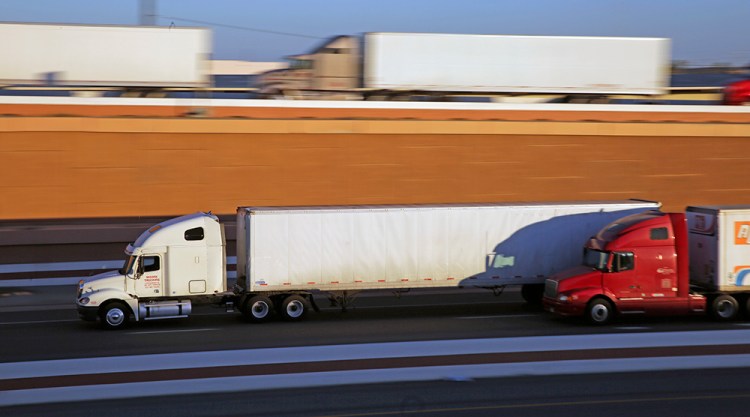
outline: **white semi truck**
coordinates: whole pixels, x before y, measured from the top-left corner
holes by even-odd
[[[291,207],[240,207],[237,211],[237,280],[231,289],[227,279],[226,241],[223,226],[215,215],[201,212],[172,219],[151,227],[126,249],[127,260],[121,270],[104,273],[79,283],[76,301],[80,318],[91,321],[99,319],[105,328],[122,328],[132,321],[188,317],[195,303],[212,303],[236,306],[249,321],[262,322],[278,315],[287,320],[299,320],[315,305],[313,294],[324,294],[345,308],[359,292],[369,290],[404,290],[422,288],[485,288],[496,292],[508,285],[522,285],[524,298],[541,300],[545,278],[556,272],[581,263],[578,247],[604,225],[623,216],[659,207],[660,203],[638,200],[608,202],[513,204]]]
[[[404,98],[415,95],[425,95],[437,98],[458,95],[518,96],[531,95],[578,98],[585,97],[606,97],[622,95],[651,96],[667,93],[671,66],[670,40],[666,38],[533,36],[421,33],[367,33],[362,36],[336,36],[308,54],[290,56],[290,68],[266,73],[259,80],[260,94],[265,96],[314,99],[327,98]]]

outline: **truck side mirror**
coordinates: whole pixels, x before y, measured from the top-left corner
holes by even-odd
[[[139,258],[138,261],[136,271],[134,278],[137,279],[138,279],[143,275],[144,271],[143,258]]]

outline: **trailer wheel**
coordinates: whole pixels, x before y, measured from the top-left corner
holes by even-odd
[[[288,321],[297,321],[303,319],[309,309],[307,300],[303,297],[295,294],[296,295],[291,295],[285,298],[281,305],[281,314],[284,319]]]
[[[101,324],[105,329],[114,330],[124,329],[128,324],[130,316],[130,310],[127,305],[121,302],[112,302],[105,305],[100,311],[100,316]]]
[[[732,295],[723,294],[714,298],[711,304],[711,313],[714,319],[721,321],[729,321],[733,320],[737,317],[739,309],[739,305],[737,301]]]
[[[614,313],[614,311],[611,303],[605,299],[601,298],[596,298],[588,303],[586,311],[587,318],[590,323],[597,325],[604,325],[610,322]]]
[[[260,295],[256,295],[247,300],[242,310],[243,316],[247,320],[258,323],[267,321],[272,317],[273,311],[273,303],[270,298]]]

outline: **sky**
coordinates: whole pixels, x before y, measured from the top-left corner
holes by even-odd
[[[281,61],[286,56],[308,52],[326,39],[338,35],[352,35],[367,32],[411,32],[524,35],[664,37],[672,39],[672,59],[688,61],[691,66],[704,66],[722,63],[750,65],[750,0],[152,0],[156,3],[157,25],[198,26],[212,28],[214,59],[235,59],[251,61]],[[140,16],[140,0],[0,0],[0,21],[138,25]]]

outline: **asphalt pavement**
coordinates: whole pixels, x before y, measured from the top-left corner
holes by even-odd
[[[60,286],[15,287],[0,288],[0,313],[9,312],[36,311],[40,311],[62,309],[74,309],[75,305],[76,285],[64,285]]]

